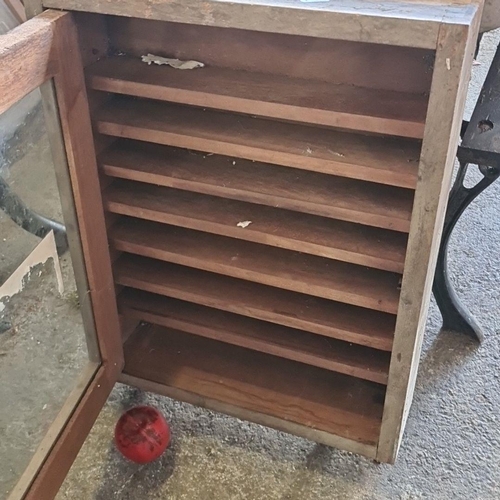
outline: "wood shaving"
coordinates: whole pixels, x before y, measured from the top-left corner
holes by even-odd
[[[253,221],[246,220],[248,221],[244,221],[237,223],[237,227],[245,228],[249,226],[252,222]]]
[[[162,65],[167,65],[173,68],[183,70],[190,70],[205,67],[204,63],[197,61],[191,60],[183,61],[178,59],[172,58],[166,58],[148,53],[148,54],[142,56],[141,60],[149,65],[153,64]]]

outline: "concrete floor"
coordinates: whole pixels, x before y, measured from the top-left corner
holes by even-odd
[[[435,305],[431,304],[414,401],[396,466],[378,465],[366,459],[259,426],[119,385],[109,399],[59,493],[57,500],[138,500],[148,499],[197,500],[234,500],[399,499],[500,499],[500,399],[498,366],[500,359],[500,208],[498,204],[500,185],[499,181],[483,194],[464,215],[451,242],[450,259],[451,275],[461,297],[484,327],[486,341],[479,347],[464,336],[440,331],[440,317]],[[173,438],[171,447],[159,461],[145,466],[132,465],[119,455],[113,445],[113,427],[123,410],[139,403],[151,404],[161,409],[171,423]],[[485,61],[491,58],[500,36],[499,32],[485,36],[480,56],[481,65],[475,66],[467,114],[471,111],[488,67]]]

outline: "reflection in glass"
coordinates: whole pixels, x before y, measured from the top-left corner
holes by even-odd
[[[13,487],[23,472],[44,435],[73,388],[88,359],[84,332],[70,255],[66,250],[64,234],[57,230],[62,228],[50,221],[63,222],[53,163],[38,89],[0,117],[0,436],[0,498],[4,498]],[[56,239],[50,234],[43,240],[51,224],[56,230]]]

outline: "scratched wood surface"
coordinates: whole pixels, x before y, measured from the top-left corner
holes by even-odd
[[[199,195],[191,184],[183,184],[177,189],[168,189],[149,184],[118,180],[108,187],[104,194],[105,207],[109,214],[119,214],[173,225],[301,252],[390,271],[402,272],[406,250],[407,234],[319,217],[295,211],[260,205],[260,199],[243,197],[254,204],[223,198],[218,191],[215,196]],[[247,220],[251,214],[251,223],[243,232],[237,223]],[[290,207],[280,199],[275,205]],[[266,198],[265,205],[269,204]]]
[[[124,370],[126,374],[196,393],[202,398],[207,397],[228,403],[341,436],[361,443],[372,444],[377,442],[381,415],[383,396],[383,386],[377,384],[262,353],[252,351],[213,340],[155,326],[148,329],[139,329],[125,344],[126,365]],[[143,361],[148,352],[148,362]]]
[[[204,25],[311,36],[413,47],[436,48],[440,23],[452,23],[465,24],[470,23],[477,2],[473,0],[460,0],[452,5],[441,1],[422,2],[418,0],[373,2],[366,0],[333,0],[325,4],[310,5],[299,0],[242,0],[234,2],[223,2],[212,0],[176,0],[168,2],[151,2],[146,9],[142,0],[132,0],[125,2],[102,2],[98,0],[43,0],[43,6],[49,7],[114,15]]]
[[[29,93],[54,76],[58,66],[58,59],[54,49],[55,26],[64,17],[64,13],[49,11],[28,23],[22,24],[16,28],[0,37],[0,115]]]
[[[377,456],[381,461],[394,462],[400,445],[406,421],[412,401],[435,268],[461,125],[465,100],[481,13],[477,8],[472,26],[454,26],[444,25],[441,29],[432,89],[419,173],[419,182],[416,192],[402,286],[390,372],[380,439]]]

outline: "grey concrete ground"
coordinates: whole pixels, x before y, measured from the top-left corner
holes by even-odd
[[[451,243],[450,265],[453,279],[461,296],[484,327],[486,340],[479,348],[464,336],[440,331],[440,316],[433,302],[431,306],[414,402],[396,466],[378,465],[366,459],[246,422],[122,386],[114,390],[62,487],[56,500],[138,500],[149,499],[196,500],[296,500],[470,499],[492,500],[500,498],[500,393],[498,365],[500,358],[500,232],[500,181],[483,194],[461,220]],[[171,423],[173,434],[172,446],[160,460],[149,465],[139,466],[126,462],[113,447],[113,428],[122,410],[139,403],[151,404],[160,408]],[[486,60],[491,57],[500,37],[499,33],[485,37],[480,58],[483,64],[476,67],[468,103],[469,114],[487,70]]]

